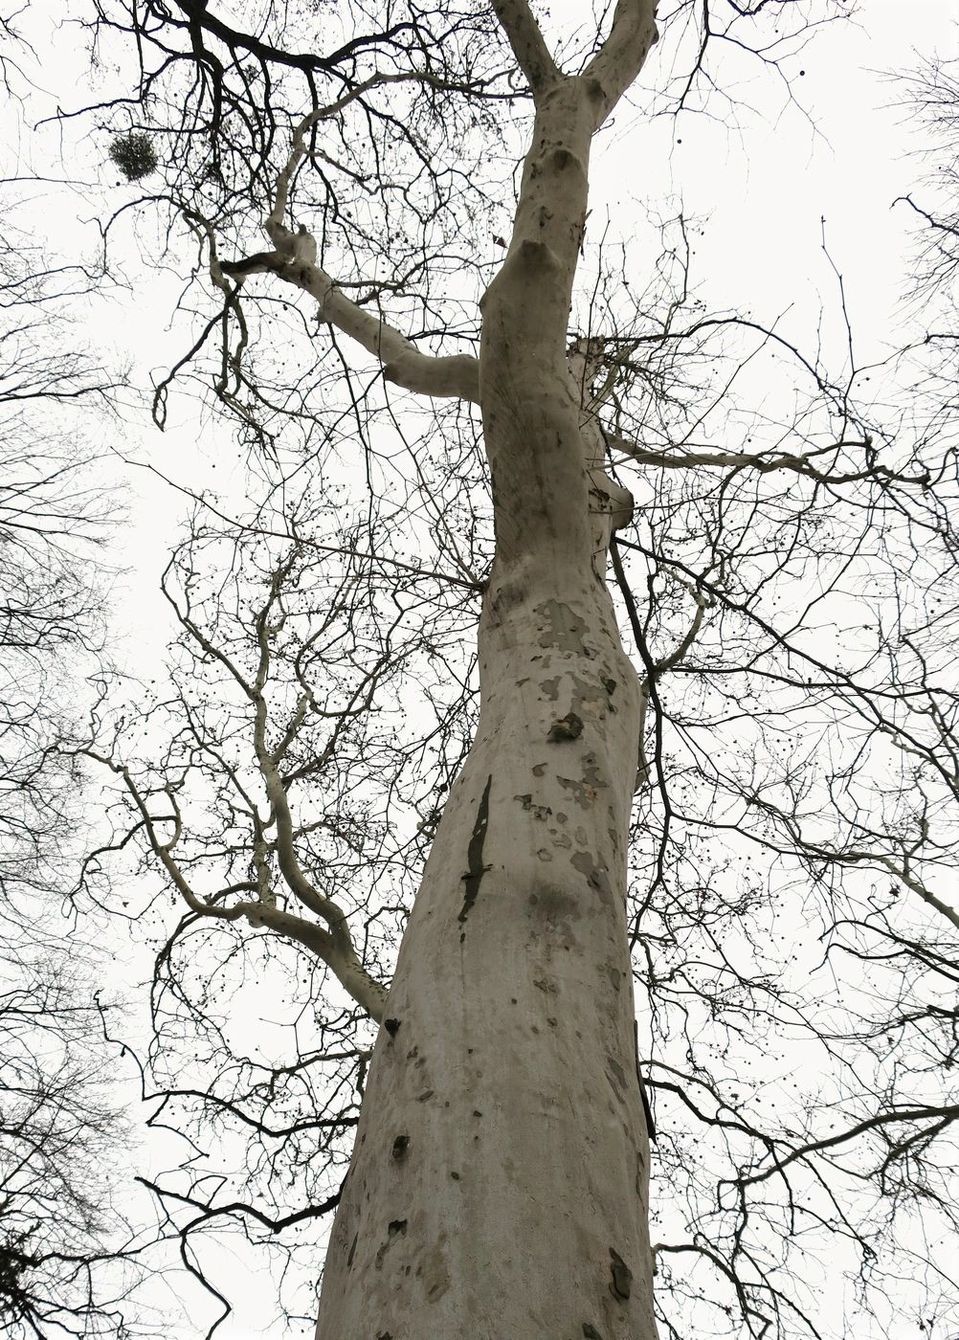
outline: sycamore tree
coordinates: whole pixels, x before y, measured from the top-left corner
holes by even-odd
[[[158,1120],[196,1138],[184,1167],[152,1184],[189,1267],[228,1310],[234,1283],[204,1264],[202,1238],[232,1219],[253,1239],[318,1252],[329,1219],[316,1335],[322,1340],[511,1335],[626,1340],[671,1335],[843,1335],[863,1308],[892,1334],[903,1316],[955,1321],[943,1244],[956,1225],[947,1179],[954,1161],[957,913],[943,880],[955,859],[956,703],[950,669],[955,588],[955,459],[937,417],[870,405],[841,295],[837,352],[806,352],[764,317],[703,311],[691,279],[690,223],[666,222],[657,257],[590,237],[589,157],[626,99],[650,112],[702,107],[751,60],[776,78],[811,31],[846,5],[621,2],[600,14],[549,16],[521,0],[431,6],[334,4],[286,8],[101,2],[89,22],[99,55],[136,61],[134,93],[109,88],[97,110],[130,196],[102,223],[108,251],[131,219],[164,221],[154,246],[191,256],[192,338],[155,390],[156,423],[182,422],[203,395],[233,423],[242,459],[221,496],[203,495],[162,579],[177,635],[169,669],[129,713],[98,716],[90,761],[115,779],[114,834],[86,864],[87,889],[134,851],[161,880],[142,883],[141,923],[157,938],[150,1073]],[[831,1271],[854,1281],[840,1309],[817,1298]],[[921,1281],[908,1243],[922,1215]],[[273,1030],[252,1038],[243,1001]]]

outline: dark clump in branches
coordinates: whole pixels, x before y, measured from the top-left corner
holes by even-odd
[[[109,156],[129,182],[137,182],[154,173],[158,166],[158,159],[150,137],[143,132],[132,132],[116,137],[110,147]]]

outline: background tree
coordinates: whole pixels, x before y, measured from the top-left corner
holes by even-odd
[[[207,8],[100,10],[98,37],[131,26],[139,39],[141,115],[121,124],[154,143],[167,180],[152,202],[178,210],[200,250],[194,277],[214,296],[188,356],[157,388],[158,420],[184,376],[208,376],[250,451],[260,497],[245,511],[205,498],[164,583],[182,634],[172,680],[134,733],[118,728],[95,751],[119,779],[116,846],[137,835],[185,908],[157,958],[155,1069],[165,1119],[214,1123],[230,1153],[215,1184],[203,1158],[156,1188],[187,1243],[234,1214],[253,1236],[298,1235],[337,1206],[319,1334],[460,1334],[464,1328],[635,1336],[651,1333],[643,1073],[656,1110],[661,1323],[674,1333],[822,1334],[816,1255],[827,1241],[883,1321],[882,1280],[897,1275],[917,1202],[930,1238],[954,1228],[947,1179],[955,1108],[944,1083],[954,1052],[955,911],[937,883],[953,859],[955,778],[948,624],[955,464],[946,441],[867,408],[853,339],[833,359],[805,354],[770,322],[698,310],[689,282],[688,226],[678,220],[655,280],[621,287],[607,277],[619,260],[582,258],[590,139],[644,62],[654,30],[646,7],[621,4],[606,28],[557,27],[545,42],[524,4],[390,14],[379,28],[347,7],[282,25],[272,15],[232,28]],[[678,7],[662,17],[666,106],[693,105],[722,71],[711,36],[773,56],[829,6]],[[503,110],[531,95],[535,114],[515,212],[504,211],[492,144],[515,133]],[[280,1066],[240,1025],[245,990],[266,994],[292,1039]],[[929,1326],[952,1308],[934,1247],[916,1296],[896,1285],[894,1317],[920,1304]],[[608,549],[631,663],[622,653],[604,581]],[[635,1062],[628,950],[640,984],[641,1064]],[[480,605],[478,679],[460,647]],[[804,1071],[776,1063],[787,1038]],[[357,1125],[351,1178],[339,1186]]]
[[[0,234],[4,279],[0,293],[0,940],[0,1334],[9,1337],[120,1334],[123,1272],[105,1269],[123,1225],[111,1207],[105,1168],[125,1137],[115,1092],[107,1081],[108,1052],[102,1041],[102,1013],[96,1000],[96,955],[70,937],[65,919],[80,862],[83,821],[81,774],[74,756],[85,739],[84,691],[100,696],[86,676],[103,675],[105,571],[96,559],[116,507],[112,495],[95,473],[93,451],[85,447],[74,403],[106,405],[116,382],[83,347],[80,330],[69,309],[92,293],[96,276],[84,266],[50,259],[35,233],[17,225],[30,219],[29,201],[5,207]],[[25,178],[5,182],[6,192],[30,193]]]

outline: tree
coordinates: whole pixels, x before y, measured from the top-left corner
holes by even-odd
[[[904,1216],[918,1195],[952,1217],[941,1183],[957,1106],[915,1076],[954,1057],[955,912],[934,884],[955,853],[954,695],[939,682],[948,652],[941,620],[909,626],[931,565],[940,591],[953,582],[955,461],[935,438],[899,442],[859,401],[854,351],[835,374],[759,320],[697,312],[689,292],[687,226],[679,220],[658,283],[637,299],[597,268],[589,302],[576,303],[592,142],[641,73],[657,34],[652,5],[623,0],[605,22],[547,42],[525,1],[383,13],[378,32],[346,6],[302,43],[271,16],[242,28],[187,0],[174,8],[100,9],[97,31],[136,30],[143,115],[123,133],[154,138],[167,181],[148,202],[177,210],[201,250],[194,274],[217,297],[177,374],[197,370],[215,337],[213,391],[238,422],[263,494],[242,516],[205,497],[163,583],[182,636],[172,677],[133,732],[118,725],[92,752],[119,780],[118,849],[137,836],[182,906],[156,960],[163,1114],[194,1104],[224,1129],[252,1132],[244,1175],[269,1184],[273,1203],[211,1192],[205,1167],[156,1189],[187,1238],[229,1212],[273,1233],[337,1212],[324,1268],[319,1337],[505,1334],[643,1337],[655,1334],[647,1197],[651,1105],[641,1072],[662,1116],[657,1151],[674,1185],[656,1252],[669,1306],[684,1307],[703,1333],[821,1333],[795,1282],[803,1234],[813,1226],[855,1242],[864,1279],[880,1272],[881,1223],[848,1190],[864,1171]],[[246,972],[277,983],[275,960],[292,965],[290,1016],[312,1039],[290,1063],[275,1065],[231,1036],[229,998]],[[789,1124],[761,1117],[742,1077],[744,1034],[800,1030],[817,1064]],[[488,142],[498,109],[529,98],[534,112],[504,253],[490,278],[479,238],[496,218]],[[672,89],[673,106],[694,101],[709,78],[717,13],[679,4],[662,25],[691,72]],[[841,1016],[802,991],[845,953],[874,962],[876,1004],[859,989]],[[723,35],[760,50],[803,5],[732,6]],[[762,379],[799,397],[792,417],[743,409]],[[636,1056],[632,952],[643,991],[639,1012],[661,1054]],[[479,602],[476,679],[452,650]],[[890,1027],[923,1043],[915,1073],[883,1046]],[[304,346],[273,314],[305,294]],[[307,1206],[283,1206],[280,1187],[303,1173]],[[269,250],[249,241],[251,206],[262,210]],[[156,390],[161,425],[177,379]],[[432,406],[398,413],[400,391]],[[356,1131],[344,1188],[333,1185]],[[632,654],[620,643],[615,591]]]
[[[905,104],[915,114],[924,131],[923,146],[926,156],[932,158],[933,170],[928,176],[922,198],[917,201],[911,193],[897,201],[908,206],[922,223],[921,245],[917,275],[919,292],[926,296],[953,285],[959,260],[959,215],[956,204],[959,184],[955,152],[959,90],[955,60],[933,56],[922,62],[916,70],[905,78]]]
[[[115,1334],[121,1326],[122,1271],[103,1272],[122,1222],[111,1207],[103,1167],[127,1135],[108,1081],[108,1053],[100,1038],[105,1009],[95,999],[95,954],[83,954],[66,933],[63,916],[81,859],[81,775],[75,755],[85,740],[84,679],[103,675],[103,572],[95,560],[116,511],[112,492],[97,481],[72,402],[106,404],[116,383],[80,343],[68,306],[93,292],[96,276],[82,266],[44,258],[39,240],[19,222],[28,211],[6,206],[0,238],[5,277],[0,296],[0,886],[0,1332],[5,1338]]]

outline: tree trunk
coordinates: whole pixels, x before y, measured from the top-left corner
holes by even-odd
[[[634,1049],[632,981],[624,910],[628,821],[637,764],[639,692],[636,674],[622,650],[604,577],[608,536],[615,519],[615,490],[600,472],[595,430],[581,423],[580,396],[565,355],[570,294],[585,216],[588,153],[601,99],[593,79],[564,79],[540,97],[510,252],[485,298],[479,391],[494,489],[496,560],[479,627],[481,711],[476,740],[443,815],[405,936],[370,1074],[354,1156],[335,1223],[324,1276],[317,1340],[648,1340],[655,1335],[647,1222],[648,1142]]]
[[[328,1254],[318,1340],[456,1340],[460,1337],[641,1340],[654,1335],[647,1228],[648,1145],[634,1055],[632,991],[624,912],[625,832],[636,762],[637,687],[618,643],[605,593],[588,581],[548,581],[545,567],[539,580],[507,595],[499,582],[490,590],[481,633],[484,699],[477,741],[448,804],[409,924],[371,1071],[355,1153]]]

